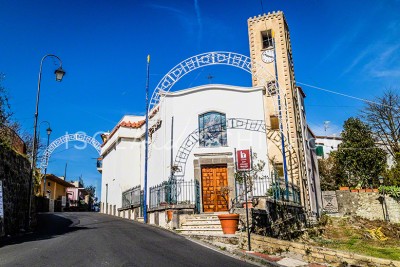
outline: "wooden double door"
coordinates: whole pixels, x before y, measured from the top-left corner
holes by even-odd
[[[203,212],[209,212],[228,211],[229,196],[227,196],[227,201],[222,197],[221,192],[221,187],[225,187],[228,186],[227,171],[227,165],[206,165],[201,167],[202,183],[202,196]]]

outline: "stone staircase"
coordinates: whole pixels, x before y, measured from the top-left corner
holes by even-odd
[[[220,222],[218,218],[218,213],[206,213],[202,214],[195,214],[187,218],[185,223],[183,223],[180,229],[176,229],[176,231],[184,235],[223,235],[223,234]]]

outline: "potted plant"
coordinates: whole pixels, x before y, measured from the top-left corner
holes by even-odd
[[[239,218],[239,214],[233,213],[234,206],[235,204],[233,199],[230,204],[229,206],[229,195],[233,188],[226,186],[225,187],[221,187],[221,195],[228,205],[229,214],[219,214],[218,217],[220,221],[222,229],[224,234],[236,234],[234,233],[238,230]]]
[[[225,201],[228,206],[229,214],[219,214],[218,217],[220,220],[221,224],[224,234],[234,234],[238,230],[239,218],[239,214],[234,213],[234,209],[239,203],[238,203],[242,197],[248,194],[252,194],[253,190],[253,185],[254,179],[262,179],[267,177],[263,173],[265,165],[264,161],[259,160],[258,162],[253,164],[251,171],[237,171],[235,174],[235,180],[240,183],[243,183],[246,177],[246,186],[242,192],[236,198],[232,198],[229,202],[229,195],[234,189],[228,186],[221,187],[220,193],[222,197]],[[250,208],[250,203],[252,206],[252,200],[251,196],[249,201],[243,203],[242,206]],[[256,153],[253,153],[253,159],[256,159],[257,157]]]
[[[167,215],[167,221],[170,222],[172,220],[173,216],[173,210],[168,210],[166,211]]]

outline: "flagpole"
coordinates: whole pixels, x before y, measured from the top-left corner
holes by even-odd
[[[149,99],[148,94],[149,96],[149,77],[150,59],[150,55],[148,55],[147,58],[147,66],[146,87],[146,106],[145,131],[145,160],[144,181],[144,190],[143,199],[144,205],[143,207],[144,223],[147,223],[147,186],[148,166],[148,138],[149,126],[148,128]]]
[[[275,34],[272,30],[272,35],[274,58],[274,62],[275,76],[276,82],[275,84],[278,89],[277,99],[278,103],[279,129],[280,127],[281,143],[283,159],[283,171],[284,173],[285,185],[286,201],[289,201],[289,185],[288,180],[287,163],[285,147],[284,132],[282,120],[283,120],[282,115],[282,110],[281,101],[280,90],[278,80],[278,73],[276,57],[276,47],[275,38]]]

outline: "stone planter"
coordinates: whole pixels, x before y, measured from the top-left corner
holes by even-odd
[[[238,230],[239,214],[219,214],[218,217],[220,221],[222,229],[224,234],[236,234],[234,233]]]

